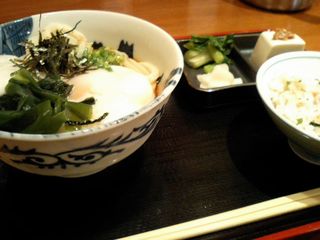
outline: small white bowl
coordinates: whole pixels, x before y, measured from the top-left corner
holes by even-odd
[[[81,23],[76,28],[86,35],[89,41],[98,41],[117,49],[122,40],[133,45],[134,58],[144,61],[149,61],[158,67],[162,75],[160,84],[163,90],[151,103],[136,111],[113,122],[100,125],[89,129],[78,131],[55,134],[25,134],[0,131],[0,159],[7,164],[24,171],[42,175],[65,177],[77,177],[89,175],[102,170],[109,166],[114,164],[127,157],[139,148],[149,137],[163,114],[166,103],[181,77],[183,68],[183,56],[177,43],[170,35],[160,28],[144,20],[128,15],[112,12],[88,10],[76,10],[45,13],[41,15],[41,27],[45,28],[48,24],[57,22],[73,26],[81,19]],[[32,35],[38,33],[40,14],[0,25],[4,34],[1,40],[3,42],[0,54],[7,54],[22,55],[23,49],[17,45]]]
[[[313,78],[320,79],[320,52],[310,51],[300,51],[296,52],[284,53],[271,58],[262,65],[258,71],[256,79],[256,83],[257,89],[267,111],[278,128],[287,136],[290,146],[295,153],[303,159],[315,164],[320,165],[320,137],[306,130],[303,130],[295,124],[290,121],[276,110],[272,103],[270,95],[271,92],[269,84],[273,79],[285,76],[298,76],[302,78],[315,79]]]

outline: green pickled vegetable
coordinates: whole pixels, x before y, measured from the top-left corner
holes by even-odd
[[[224,54],[215,47],[210,44],[208,44],[207,48],[209,53],[211,57],[215,63],[220,64],[224,62],[225,62],[225,58]]]
[[[234,43],[234,39],[233,35],[226,35],[225,37],[203,36],[193,36],[184,46],[187,50],[184,55],[184,57],[186,64],[193,68],[198,68],[208,64],[209,63],[214,63],[218,64],[225,63],[230,64],[231,60],[228,56],[231,52]]]
[[[198,68],[212,61],[212,57],[210,56],[209,52],[205,50],[197,51],[193,50],[189,50],[184,54],[184,58],[186,63],[193,68]]]
[[[216,64],[208,64],[204,66],[203,69],[205,73],[209,73],[213,71],[214,67]]]

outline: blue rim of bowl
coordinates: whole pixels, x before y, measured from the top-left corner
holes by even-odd
[[[264,103],[268,108],[271,111],[277,116],[286,124],[293,128],[306,138],[308,139],[312,139],[318,141],[320,141],[320,137],[313,136],[302,130],[290,122],[277,112],[271,104],[270,101],[269,97],[265,94],[263,93],[262,88],[262,80],[265,73],[271,68],[278,63],[286,61],[290,59],[306,59],[304,58],[313,59],[318,59],[320,62],[320,52],[316,51],[296,51],[294,52],[289,52],[280,54],[273,57],[269,59],[264,63],[262,65],[259,69],[257,73],[256,80],[256,87],[257,89],[259,94],[263,100]]]
[[[150,109],[159,104],[167,98],[171,94],[178,83],[183,73],[183,69],[184,63],[183,56],[179,46],[174,38],[168,33],[158,26],[152,23],[140,18],[130,15],[122,13],[108,11],[96,10],[67,10],[65,11],[59,11],[47,12],[41,13],[42,16],[46,15],[76,13],[81,14],[85,13],[114,15],[126,17],[138,22],[140,22],[148,26],[148,27],[156,29],[162,33],[168,41],[175,45],[175,54],[177,57],[177,66],[173,66],[171,71],[175,73],[174,75],[168,75],[166,80],[167,82],[165,86],[160,95],[159,95],[152,101],[138,110],[131,113],[116,120],[110,122],[104,123],[94,126],[90,128],[67,132],[51,134],[31,134],[19,133],[4,131],[0,130],[0,137],[6,139],[26,140],[31,141],[37,141],[42,140],[47,141],[61,139],[65,139],[77,137],[81,137],[101,132],[107,129],[111,129],[132,120],[145,113]],[[36,14],[26,17],[25,17],[0,24],[0,28],[7,25],[30,18],[37,17],[41,14]]]

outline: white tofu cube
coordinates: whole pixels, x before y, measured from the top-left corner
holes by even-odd
[[[295,33],[293,38],[285,40],[274,40],[273,37],[276,31],[263,31],[260,35],[255,46],[250,60],[254,69],[257,71],[259,68],[265,61],[273,56],[286,52],[295,51],[300,51],[305,49],[305,41],[296,34]]]

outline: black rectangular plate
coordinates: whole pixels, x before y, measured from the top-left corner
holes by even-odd
[[[216,88],[205,89],[201,88],[196,76],[199,74],[203,73],[202,68],[194,69],[185,64],[184,70],[184,74],[189,85],[197,91],[205,92],[210,94],[219,91],[223,90],[237,87],[250,86],[255,84],[255,77],[256,73],[253,69],[250,63],[250,57],[256,42],[259,36],[259,33],[252,33],[248,34],[238,34],[234,35],[234,47],[230,55],[230,57],[234,63],[229,66],[230,70],[236,78],[241,78],[244,83],[235,85]],[[183,53],[187,50],[182,46],[189,40],[187,39],[177,41]]]

